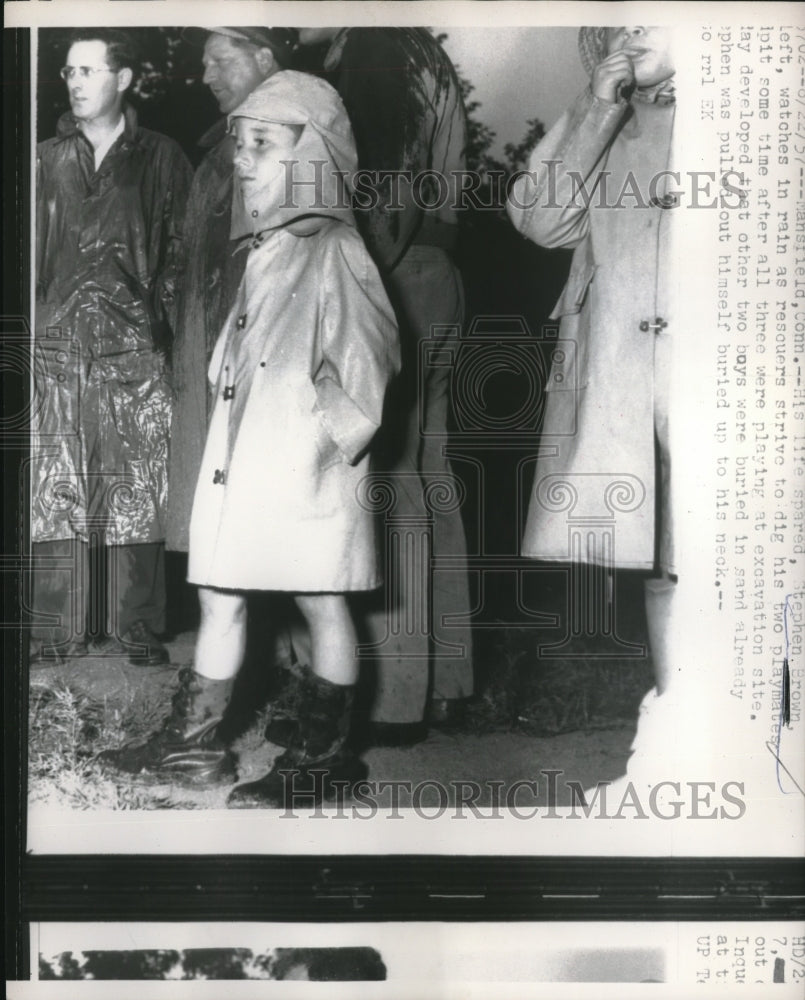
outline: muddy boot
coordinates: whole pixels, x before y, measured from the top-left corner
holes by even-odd
[[[208,679],[189,668],[181,670],[179,687],[172,700],[172,712],[160,728],[144,743],[106,751],[99,755],[99,762],[107,768],[152,783],[173,783],[197,787],[204,787],[237,781],[234,757],[217,737],[216,730],[231,696],[235,679],[221,681]]]
[[[346,746],[351,718],[354,687],[337,685],[311,674],[304,684],[297,736],[290,748],[277,759],[269,773],[259,780],[236,787],[227,800],[228,808],[311,808],[322,802],[344,796],[351,785],[367,776],[368,769]]]
[[[300,738],[299,718],[305,690],[309,685],[313,676],[308,666],[295,666],[289,672],[285,687],[277,701],[271,705],[271,714],[264,732],[265,739],[274,745],[286,748],[296,745]]]

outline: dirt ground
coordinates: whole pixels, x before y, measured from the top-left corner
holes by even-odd
[[[554,736],[535,736],[519,731],[472,732],[472,719],[462,731],[447,733],[434,728],[424,742],[408,748],[371,748],[363,754],[371,780],[409,780],[414,785],[434,780],[447,786],[456,781],[477,782],[482,788],[481,797],[474,800],[479,807],[491,802],[492,791],[485,783],[491,781],[504,782],[504,788],[524,779],[539,781],[537,798],[527,798],[523,805],[548,805],[547,780],[539,775],[542,770],[562,770],[564,780],[578,781],[585,788],[601,780],[614,779],[623,774],[635,725],[620,721]],[[179,667],[191,664],[195,632],[184,632],[168,643],[172,665],[162,668],[135,667],[122,658],[87,657],[59,666],[31,671],[31,695],[64,685],[102,706],[105,717],[116,717],[146,705],[154,719],[168,710]],[[264,773],[281,750],[262,739],[259,719],[235,741],[240,780],[253,780]],[[176,808],[223,808],[230,787],[202,791],[151,786],[147,792],[156,802],[167,799]],[[423,807],[440,804],[436,788],[425,788],[421,800]],[[555,805],[570,805],[569,793],[560,782]]]

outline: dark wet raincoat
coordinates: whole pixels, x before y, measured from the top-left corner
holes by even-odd
[[[228,133],[226,118],[222,118],[203,135],[198,144],[208,150],[194,176],[188,199],[184,236],[185,263],[180,291],[173,357],[173,376],[176,396],[172,418],[166,543],[169,550],[188,551],[191,509],[213,403],[206,376],[213,349],[235,298],[245,265],[246,253],[235,253],[238,242],[230,240],[234,141]]]
[[[164,538],[171,389],[167,372],[183,211],[192,171],[179,146],[169,138],[137,126],[133,109],[127,109],[124,130],[95,170],[93,148],[69,114],[60,119],[57,136],[40,144],[37,153],[36,289],[32,493],[32,535],[35,542],[81,537],[100,531],[109,545],[154,542]]]

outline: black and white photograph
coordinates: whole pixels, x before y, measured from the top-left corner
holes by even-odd
[[[716,26],[758,17],[741,3],[718,17],[704,5],[371,5],[159,4],[54,4],[6,6],[6,29],[31,28],[31,312],[8,331],[30,343],[30,450],[22,468],[21,668],[28,678],[27,849],[35,854],[212,853],[798,855],[802,849],[803,339],[805,321],[801,19],[794,4],[765,4],[763,26]]]
[[[423,923],[351,924],[341,925],[242,923],[124,925],[45,923],[32,927],[31,944],[38,963],[34,979],[26,989],[55,990],[104,982],[120,996],[192,996],[191,990],[213,989],[201,984],[225,981],[233,997],[283,996],[306,988],[269,985],[276,982],[327,982],[327,987],[308,987],[308,995],[361,996],[445,996],[488,997],[496,990],[515,997],[686,997],[717,981],[722,995],[731,996],[730,986],[749,996],[801,996],[798,959],[803,954],[799,926],[790,922],[733,923],[614,922],[581,923],[443,923],[434,928]]]

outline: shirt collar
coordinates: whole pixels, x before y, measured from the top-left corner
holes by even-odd
[[[98,170],[104,158],[119,137],[124,133],[125,127],[125,116],[121,115],[116,126],[104,140],[102,144],[94,149],[94,153],[95,169]]]

